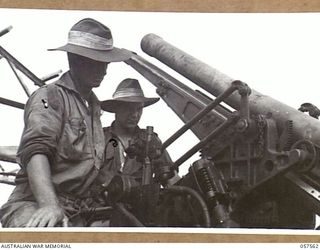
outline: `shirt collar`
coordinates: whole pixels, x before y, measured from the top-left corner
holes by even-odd
[[[81,96],[77,89],[76,88],[75,83],[71,75],[70,71],[66,72],[65,72],[56,83],[58,85],[69,90],[74,92],[80,96],[81,98]],[[97,97],[94,94],[92,90],[90,94],[89,100],[98,101]]]
[[[56,84],[62,87],[70,90],[75,92],[79,94],[79,93],[76,88],[75,85],[75,84],[71,76],[70,71],[69,71],[65,73],[64,73],[57,82]]]
[[[114,131],[114,125],[116,121],[113,121],[110,126],[110,130],[112,133],[116,133]],[[141,128],[137,125],[135,129],[135,132],[138,132],[140,129]]]
[[[110,126],[110,127],[107,128],[110,133],[114,136],[118,137],[115,131],[114,132],[114,127],[115,121],[113,121]],[[138,126],[136,126],[135,130],[135,134],[139,132],[140,131],[140,127]]]

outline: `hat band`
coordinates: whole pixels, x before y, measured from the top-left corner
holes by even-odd
[[[113,98],[117,98],[130,97],[144,97],[143,92],[142,92],[137,89],[133,88],[128,88],[124,90],[120,90],[116,91],[113,95]]]
[[[70,31],[68,37],[68,42],[69,44],[76,45],[92,49],[101,50],[112,50],[113,46],[113,39],[107,39],[90,33],[78,31]]]

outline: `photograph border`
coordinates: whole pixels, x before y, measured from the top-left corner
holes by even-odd
[[[232,12],[243,13],[275,13],[279,12],[283,13],[294,12],[320,12],[320,1],[316,0],[287,0],[283,1],[271,0],[204,0],[200,1],[194,0],[101,0],[82,1],[72,0],[67,1],[33,0],[0,0],[0,8],[7,8],[39,9],[78,10],[120,11],[140,11],[145,12],[149,11],[164,12],[210,12],[215,13],[219,12],[226,13]],[[259,234],[245,234],[239,233],[235,234],[219,233],[160,233],[138,232],[32,232],[23,232],[5,231],[0,233],[0,242],[57,242],[62,243],[66,242],[75,243],[127,243],[131,242],[140,243],[152,243],[156,242],[177,243],[241,243],[283,243],[320,242],[320,235],[283,234],[279,235]]]
[[[204,0],[200,1],[194,0],[123,0],[99,0],[83,1],[71,0],[67,1],[37,0],[0,0],[0,7],[5,8],[20,8],[74,10],[88,10],[111,11],[140,11],[173,12],[223,12],[221,13],[234,12],[242,13],[251,12],[260,12],[264,13],[271,12],[316,12],[320,10],[320,2],[316,0],[244,0]]]

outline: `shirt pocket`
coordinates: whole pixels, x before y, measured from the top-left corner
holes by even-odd
[[[88,137],[87,133],[89,132],[84,118],[72,117],[67,120],[64,129],[63,134],[60,140],[60,150],[59,154],[62,159],[66,160],[75,161],[79,161],[87,159],[92,157],[90,146],[88,142]]]

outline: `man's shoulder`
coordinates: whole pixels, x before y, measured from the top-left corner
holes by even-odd
[[[26,107],[27,108],[30,106],[34,106],[35,104],[40,103],[44,105],[49,105],[53,107],[56,110],[63,101],[62,91],[63,93],[63,91],[61,87],[54,82],[53,82],[40,87],[40,88],[33,92],[29,99],[28,99]]]
[[[142,128],[138,127],[137,130],[137,135],[145,137],[148,135],[148,130],[146,128]],[[154,131],[152,131],[152,135],[156,137],[158,137],[158,134]]]
[[[48,92],[49,91],[56,91],[56,92],[60,90],[61,89],[62,89],[61,85],[60,84],[60,79],[56,81],[48,84],[46,84],[42,86],[37,89],[32,93],[31,97],[38,95],[44,94]]]
[[[113,151],[116,146],[117,148],[118,142],[118,138],[112,131],[112,127],[110,126],[108,127],[103,127],[103,129],[106,145],[106,157],[109,158],[113,156]]]
[[[109,127],[103,127],[103,131],[106,133],[111,133],[111,126],[107,126]]]
[[[113,127],[111,126],[107,126],[109,127],[103,127],[103,129],[104,135],[106,140],[115,139],[117,137],[115,132],[113,131]],[[143,128],[137,127],[135,132],[135,136],[140,139],[145,140],[147,139],[148,133],[147,129]],[[156,139],[157,140],[161,141],[156,132],[153,132],[152,137]]]
[[[103,127],[103,132],[106,140],[110,139],[114,137],[114,135],[112,131],[112,127],[110,126],[108,127]]]
[[[70,90],[74,90],[74,85],[69,72],[66,72],[62,74],[60,78],[51,83],[45,85],[40,88],[40,89],[43,88],[48,90],[46,91],[56,91],[65,92]]]

